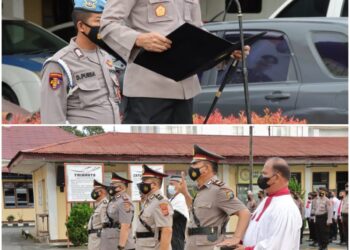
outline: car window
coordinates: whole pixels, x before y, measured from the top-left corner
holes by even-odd
[[[287,6],[283,11],[277,15],[278,18],[283,17],[318,17],[327,16],[328,7],[330,2],[330,0],[295,0]]]
[[[345,0],[344,2],[342,11],[341,16],[344,17],[348,17],[348,0]]]
[[[277,32],[269,32],[251,46],[251,50],[250,54],[247,58],[248,79],[249,83],[283,82],[288,81],[296,80],[295,71],[292,62],[291,52],[284,34]],[[201,80],[202,86],[209,85],[220,85],[228,69],[227,64],[224,62],[201,75]],[[232,75],[229,84],[240,84],[243,82],[242,71],[242,64],[240,63],[237,68],[236,72]],[[239,32],[228,32],[224,37],[231,42],[235,42],[239,41]],[[257,34],[256,33],[244,34],[247,37]]]
[[[3,22],[3,36],[7,36],[6,38],[8,42],[4,48],[3,46],[3,54],[33,53],[46,51],[57,51],[67,44],[48,32],[33,25],[29,23],[25,22],[19,22],[15,21],[13,22]]]
[[[76,36],[76,32],[74,26],[70,26],[72,27],[68,27],[54,31],[53,33],[58,36],[64,40],[68,42],[70,42],[71,38],[75,36]]]
[[[327,68],[333,76],[340,77],[347,77],[348,73],[348,41],[347,36],[341,33],[333,32],[318,32],[313,34],[312,38],[319,55],[322,61]]]

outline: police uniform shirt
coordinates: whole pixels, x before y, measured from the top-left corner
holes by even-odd
[[[102,224],[104,221],[106,215],[106,211],[108,202],[108,198],[103,198],[100,202],[96,203],[96,207],[92,215],[89,220],[88,225],[88,230],[91,230],[102,229]],[[100,249],[100,244],[101,240],[100,235],[96,234],[98,232],[89,234],[88,243],[88,248],[89,250],[93,250]]]
[[[120,101],[119,86],[117,76],[112,59],[107,53],[98,48],[95,50],[83,50],[77,47],[74,37],[68,46],[58,52],[44,64],[42,75],[41,114],[42,123],[63,124],[67,123],[76,124],[113,124],[120,123],[120,117],[118,103]],[[62,66],[62,60],[66,66]]]
[[[160,245],[159,236],[161,228],[166,227],[172,227],[173,223],[173,210],[169,200],[162,195],[160,189],[153,194],[148,197],[145,201],[143,205],[143,209],[139,216],[143,222],[147,224],[151,228],[154,233],[154,237],[142,238],[136,238],[136,249],[140,250],[145,249],[159,249]],[[136,234],[139,232],[150,232],[138,219],[137,222]],[[171,246],[168,247],[171,249]]]
[[[348,214],[348,205],[349,207],[348,200],[348,195],[346,195],[343,199],[343,201],[341,211],[342,214]]]
[[[235,197],[233,191],[215,176],[199,189],[192,205],[194,209],[196,217],[197,217],[200,223],[200,227],[218,227],[220,230],[216,241],[209,241],[207,235],[193,235],[189,236],[187,231],[185,250],[191,250],[199,249],[207,250],[211,249],[220,242],[224,240],[224,236],[221,232],[222,228],[225,228],[230,216],[234,214],[238,211],[247,208],[244,204]],[[190,220],[188,224],[188,228],[194,228],[198,227],[194,218],[192,210],[190,208]]]
[[[114,196],[108,204],[107,207],[107,213],[106,222],[110,222],[110,218],[114,223],[124,224],[128,224],[131,226],[134,214],[134,207],[130,198],[126,193],[122,193]],[[120,232],[120,228],[104,228],[102,232],[102,237],[101,250],[116,250],[119,244]],[[134,242],[132,235],[132,229],[130,226],[128,239],[124,249],[135,249]]]
[[[103,40],[115,51],[128,62],[125,74],[123,88],[123,94],[128,97],[144,97],[155,98],[178,99],[190,99],[197,95],[200,91],[200,84],[197,76],[193,76],[180,82],[177,82],[132,63],[140,49],[135,47],[136,38],[141,33],[156,32],[166,36],[186,22],[190,23],[196,26],[201,26],[202,24],[199,0],[115,0],[107,2],[102,16],[100,33]]]
[[[332,223],[332,217],[333,213],[332,210],[333,210],[331,202],[328,198],[324,196],[325,197],[318,197],[316,201],[316,205],[315,214],[317,216],[327,214],[327,223]],[[317,218],[316,219],[317,221]]]

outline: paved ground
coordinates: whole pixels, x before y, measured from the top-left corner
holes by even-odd
[[[44,249],[57,250],[61,250],[65,248],[65,247],[50,246],[46,244],[35,243],[32,239],[25,239],[21,234],[23,228],[2,228],[2,250],[40,250]],[[342,245],[341,247],[335,244],[330,244],[327,250],[343,250],[348,249]],[[301,248],[303,250],[318,250],[318,247],[309,247],[309,242],[305,241]],[[71,247],[68,249],[75,250],[80,250],[87,249],[87,247]],[[25,228],[23,229],[33,230],[33,228]]]

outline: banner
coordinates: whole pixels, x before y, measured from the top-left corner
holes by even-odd
[[[141,200],[139,191],[137,185],[139,183],[143,180],[141,180],[142,172],[142,164],[130,164],[129,167],[130,176],[132,181],[133,181],[131,189],[131,197],[132,201],[139,201]],[[164,165],[157,165],[153,164],[150,165],[146,164],[152,169],[160,172],[164,172]],[[162,186],[161,190],[164,190],[164,180]]]
[[[66,163],[65,166],[65,175],[67,195],[67,202],[91,202],[95,201],[91,197],[91,192],[93,189],[93,185],[94,179],[101,183],[103,182],[103,164],[74,164]]]

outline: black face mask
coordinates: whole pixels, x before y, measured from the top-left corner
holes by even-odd
[[[112,186],[108,188],[108,193],[110,196],[114,196],[117,192],[115,188],[115,187]]]
[[[265,177],[262,175],[260,175],[257,181],[257,183],[259,187],[260,188],[264,190],[270,187],[271,186],[267,183],[274,175],[270,177]]]
[[[93,190],[91,193],[91,197],[93,200],[97,200],[100,196],[100,193],[97,191]]]
[[[123,62],[123,64],[126,64],[125,60],[109,47],[100,37],[99,30],[100,30],[100,26],[92,26],[86,23],[83,23],[90,28],[90,30],[88,34],[84,33],[83,34],[92,42],[110,54],[118,60]]]
[[[308,197],[308,200],[311,200],[312,198],[313,197]]]
[[[201,174],[200,172],[200,168],[197,168],[189,167],[188,172],[189,175],[192,180],[195,181],[199,178]]]
[[[139,191],[144,194],[148,194],[151,190],[151,184],[142,182],[138,184]]]
[[[344,198],[341,196],[340,195],[339,200],[342,200]]]

